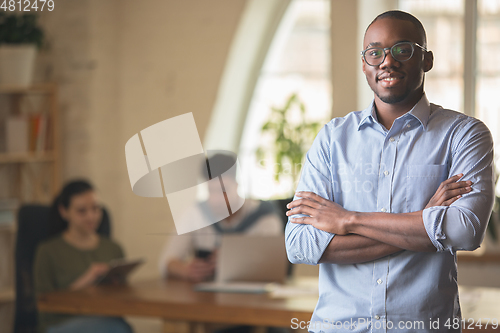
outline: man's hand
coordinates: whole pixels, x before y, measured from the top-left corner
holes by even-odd
[[[471,188],[472,182],[470,181],[458,181],[464,174],[457,174],[442,182],[434,195],[426,206],[426,208],[437,206],[450,206],[454,202],[460,198],[462,194],[468,193],[473,189]]]
[[[340,235],[344,235],[348,234],[346,227],[353,213],[345,209],[336,203],[326,199],[312,192],[297,192],[296,195],[301,199],[294,200],[286,206],[290,209],[286,214],[288,216],[299,214],[304,214],[309,216],[303,217],[291,218],[290,221],[294,223],[303,224],[309,224],[320,230]]]
[[[195,258],[186,264],[184,273],[187,280],[194,282],[201,282],[207,280],[213,276],[215,271],[215,256],[211,255],[208,259]]]

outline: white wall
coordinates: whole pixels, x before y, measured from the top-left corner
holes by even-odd
[[[245,0],[143,0],[139,2],[130,0],[79,0],[57,2],[55,12],[44,12],[41,21],[46,30],[51,46],[45,55],[41,57],[38,72],[38,80],[54,80],[59,84],[63,146],[63,180],[83,176],[94,182],[102,200],[111,211],[115,238],[121,243],[130,257],[145,257],[148,262],[136,274],[134,278],[157,277],[156,259],[167,234],[172,231],[173,223],[166,199],[139,198],[131,192],[124,156],[124,145],[131,136],[152,124],[183,113],[193,112],[199,133],[203,137],[214,104],[221,75],[233,36],[245,4]]]

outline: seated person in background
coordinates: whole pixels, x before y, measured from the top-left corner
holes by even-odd
[[[222,235],[228,233],[242,233],[247,235],[270,236],[284,234],[283,222],[273,205],[268,202],[246,199],[242,207],[224,220],[186,234],[175,235],[169,239],[160,256],[159,268],[163,277],[175,277],[194,282],[199,282],[208,280],[214,277],[217,251]],[[215,202],[215,198],[210,196],[206,202],[201,202],[186,214],[185,219],[191,220],[196,219],[208,222],[214,208],[227,209],[226,202]],[[237,162],[233,156],[217,154],[209,158],[209,164],[223,166],[225,171]],[[237,192],[236,174],[224,179],[225,192],[233,193]],[[210,187],[214,183],[208,183]],[[209,193],[213,193],[210,188]]]
[[[36,294],[40,293],[66,289],[75,290],[81,289],[91,285],[109,270],[108,262],[114,259],[123,258],[124,254],[120,246],[109,239],[98,235],[97,230],[102,218],[102,210],[97,201],[96,194],[90,184],[85,181],[72,181],[65,186],[51,207],[51,227],[62,230],[56,236],[41,243],[37,250],[34,265],[34,277]],[[131,327],[121,318],[80,316],[46,313],[40,312],[39,317],[39,333],[78,333],[82,332],[105,333],[132,333]]]

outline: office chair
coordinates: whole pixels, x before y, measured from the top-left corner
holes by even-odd
[[[33,267],[35,254],[38,244],[44,240],[56,235],[58,231],[53,229],[49,224],[50,207],[43,205],[25,205],[19,208],[18,217],[18,225],[15,249],[15,266],[16,288],[15,292],[16,296],[14,327],[14,333],[36,333],[37,329],[37,318],[36,297],[34,288],[33,273]],[[103,208],[102,220],[97,232],[102,236],[109,237],[111,233],[110,218],[107,210]]]

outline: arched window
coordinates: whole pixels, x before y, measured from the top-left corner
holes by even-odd
[[[261,135],[261,128],[270,116],[272,107],[282,107],[293,93],[305,104],[306,120],[323,122],[328,121],[331,113],[330,46],[330,2],[326,0],[292,0],[276,32],[265,60],[255,87],[244,126],[238,155],[243,171],[242,179],[247,197],[253,197],[265,199],[290,196],[295,187],[292,178],[285,175],[300,166],[291,165],[283,169],[284,177],[280,177],[279,182],[275,180],[274,160],[271,156],[267,156],[264,161],[257,161],[255,153],[259,146],[268,146],[272,143]]]
[[[498,60],[500,55],[500,0],[479,0],[475,1],[457,0],[445,0],[441,1],[425,0],[399,0],[399,7],[414,14],[421,20],[425,27],[428,35],[429,47],[434,53],[435,59],[434,67],[426,76],[426,84],[425,89],[430,101],[441,105],[446,108],[454,109],[479,118],[490,128],[497,151],[500,140],[500,100],[497,96],[500,86],[500,64]],[[500,172],[499,156],[496,152],[496,169]],[[497,185],[497,193],[500,193],[500,181]]]

